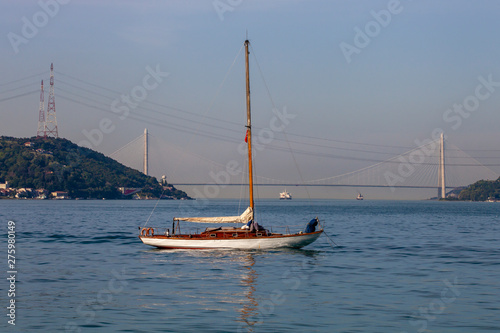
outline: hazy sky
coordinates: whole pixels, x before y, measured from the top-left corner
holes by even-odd
[[[428,139],[435,128],[443,128],[448,140],[499,173],[500,75],[500,2],[493,0],[471,1],[392,0],[388,1],[215,0],[199,1],[167,1],[26,0],[2,1],[1,20],[0,135],[23,137],[35,136],[37,128],[40,80],[44,79],[47,101],[50,63],[54,63],[57,118],[60,136],[84,144],[109,155],[142,134],[146,126],[152,135],[152,158],[151,171],[156,177],[165,173],[171,182],[210,181],[210,172],[217,173],[233,159],[244,166],[244,156],[238,153],[238,146],[245,137],[245,100],[243,43],[247,33],[252,45],[251,63],[253,124],[256,132],[263,129],[261,140],[270,144],[256,152],[257,175],[283,181],[298,182],[338,175],[362,168],[417,147],[416,141]],[[365,197],[428,197],[421,191],[365,189]],[[139,141],[114,156],[140,168],[141,145]],[[312,190],[315,197],[355,197],[356,188]],[[276,196],[280,189],[261,189],[261,196]],[[292,189],[299,195],[305,195],[304,190]],[[293,155],[287,152],[289,146],[297,152]]]

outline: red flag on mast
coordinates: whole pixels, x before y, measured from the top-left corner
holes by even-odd
[[[245,139],[246,144],[248,141],[248,136],[249,130],[247,128]]]

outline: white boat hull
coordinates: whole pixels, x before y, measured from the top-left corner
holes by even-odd
[[[288,248],[301,248],[310,244],[316,240],[320,236],[323,230],[306,234],[299,234],[275,236],[258,238],[240,239],[188,239],[171,237],[145,236],[139,236],[144,244],[160,248],[175,249],[265,249]]]

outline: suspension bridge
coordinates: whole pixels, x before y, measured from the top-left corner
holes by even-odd
[[[495,180],[500,176],[493,170],[448,141],[442,135],[438,139],[431,140],[420,146],[393,157],[350,172],[318,179],[295,181],[289,181],[254,175],[255,186],[268,186],[291,187],[297,186],[318,187],[397,188],[432,189],[438,189],[438,197],[446,197],[448,190],[465,186],[482,179],[487,180]],[[179,156],[187,154],[183,149],[166,143],[145,131],[144,133],[110,155],[113,158],[126,165],[148,174],[148,170],[154,174],[161,175],[165,165],[172,166],[172,156]],[[242,186],[247,185],[245,171],[232,172],[228,171],[228,165],[221,164],[201,156],[182,157],[182,174],[169,174],[169,183],[178,186]],[[192,172],[199,173],[199,168],[206,168],[207,174],[211,176],[209,181],[185,181],[185,174],[189,172],[189,164],[193,167]],[[192,164],[198,167],[196,172]]]

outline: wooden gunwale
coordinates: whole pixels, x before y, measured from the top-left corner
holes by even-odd
[[[198,234],[192,234],[166,235],[139,236],[140,239],[145,238],[168,239],[191,240],[215,240],[219,239],[230,240],[253,239],[285,238],[293,237],[316,234],[324,232],[321,230],[310,233],[283,234],[271,233],[267,234],[267,235],[263,232],[261,236],[257,236],[256,232],[251,232],[243,230],[238,231],[227,231],[205,232]],[[234,237],[232,234],[238,232],[238,237]],[[215,234],[217,237],[209,236]],[[240,237],[241,233],[242,237]]]

